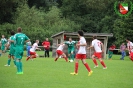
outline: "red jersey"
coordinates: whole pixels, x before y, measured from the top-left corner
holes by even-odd
[[[50,42],[49,41],[45,41],[41,44],[45,47],[44,48],[48,50],[50,47]]]
[[[113,51],[116,47],[117,46],[113,45],[109,47],[109,50]]]

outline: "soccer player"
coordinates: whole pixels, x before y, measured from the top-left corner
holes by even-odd
[[[108,56],[109,60],[112,60],[113,52],[116,47],[115,44],[112,44],[109,48],[108,52]]]
[[[126,39],[127,45],[127,49],[129,52],[129,57],[133,62],[133,44],[128,38]]]
[[[8,61],[6,65],[4,66],[10,66],[11,58],[13,59],[14,65],[16,65],[15,59],[14,58],[15,50],[15,46],[14,42],[9,42],[9,45],[8,43],[7,48],[10,47],[10,49],[8,57]],[[9,41],[14,40],[14,36],[15,32],[13,31],[11,31],[11,38],[10,36]]]
[[[130,49],[130,53],[129,57],[132,62],[133,62],[133,45],[131,51]]]
[[[99,67],[98,66],[98,62],[97,64],[96,58],[98,58],[98,59],[102,65],[103,67],[103,69],[107,69],[107,68],[103,60],[102,59],[102,55],[101,55],[103,51],[104,53],[104,50],[103,43],[99,40],[95,37],[97,36],[93,36],[93,40],[91,46],[86,49],[89,49],[94,47],[94,54],[92,55],[92,59],[95,65],[94,69],[95,68]],[[102,46],[102,50],[101,48]]]
[[[69,38],[69,41],[66,41],[65,43],[68,47],[68,53],[69,63],[70,61],[73,62],[74,60],[74,53],[76,41],[73,41],[72,38]]]
[[[82,62],[88,71],[89,72],[88,76],[90,76],[93,72],[90,68],[86,61],[86,48],[87,44],[85,38],[83,37],[84,35],[83,31],[78,31],[78,35],[80,39],[78,43],[78,44],[75,45],[79,48],[77,54],[76,53],[75,67],[75,72],[69,73],[72,75],[78,75],[78,72],[79,60],[82,60]]]
[[[25,42],[29,42],[30,40],[26,35],[22,33],[22,28],[18,27],[17,30],[18,34],[17,32],[14,36],[15,47],[16,45],[15,50],[15,55],[17,70],[17,74],[23,74],[22,65],[21,58],[22,60],[24,48],[24,44]]]
[[[63,49],[65,45],[63,42],[62,44],[58,44],[58,47],[56,51],[57,55],[55,59],[56,62],[61,55],[66,61],[67,63],[68,61],[68,60],[64,52],[63,53]]]
[[[46,38],[46,42],[45,40],[42,44],[44,47],[45,55],[43,56],[48,57],[49,57],[50,44],[50,41],[49,43],[48,38]]]
[[[133,43],[127,38],[126,40],[127,44],[127,50],[129,51],[129,55],[130,54],[132,47]]]
[[[27,55],[27,57],[31,55],[30,54],[31,42],[30,41],[26,43]]]
[[[39,40],[35,40],[37,41],[35,42],[30,50],[30,56],[27,57],[26,61],[27,61],[31,58],[32,59],[37,57],[38,56],[35,51],[36,49],[40,50],[42,49],[38,48]]]
[[[0,57],[2,53],[5,53],[5,48],[7,41],[8,40],[6,40],[4,35],[2,35],[1,42],[1,48]]]

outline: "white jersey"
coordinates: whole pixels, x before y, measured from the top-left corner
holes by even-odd
[[[129,41],[127,44],[128,51],[129,50],[131,50],[133,46],[133,43]]]
[[[36,52],[35,51],[38,46],[38,45],[39,44],[35,43],[31,46],[33,47],[29,50],[32,52]]]
[[[78,50],[77,54],[86,54],[86,46],[79,46],[79,50]],[[81,37],[79,41],[79,44],[86,44],[86,41],[84,37]]]
[[[132,49],[129,51],[133,53],[133,49]],[[129,52],[129,54],[130,54],[130,53]]]
[[[56,49],[59,50],[63,51],[63,49],[65,45],[66,44],[60,44],[58,48]]]
[[[97,52],[102,52],[101,47],[102,42],[96,39],[95,38],[92,42],[92,46],[94,47],[96,53]]]

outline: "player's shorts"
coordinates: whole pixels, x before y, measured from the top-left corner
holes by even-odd
[[[16,47],[15,50],[15,58],[18,59],[22,59],[23,55],[23,47]]]
[[[64,53],[60,50],[58,50],[55,52],[59,55],[62,55]]]
[[[74,54],[74,48],[70,48],[72,49],[68,49],[68,54],[71,54],[73,52]]]
[[[10,48],[9,55],[14,56],[15,54],[15,48]]]
[[[3,51],[5,50],[5,46],[3,44],[1,47],[2,52]]]
[[[85,59],[86,59],[86,54],[76,54],[76,59],[82,59],[80,60]]]
[[[31,52],[30,50],[30,55],[36,55],[36,52]]]
[[[133,51],[132,53],[131,51],[129,56],[132,58],[133,58]]]
[[[99,52],[94,52],[94,54],[93,55],[99,59],[102,58],[101,54],[103,53]]]

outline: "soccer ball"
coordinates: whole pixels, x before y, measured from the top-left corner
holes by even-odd
[[[73,62],[73,60],[70,60],[70,62]]]

